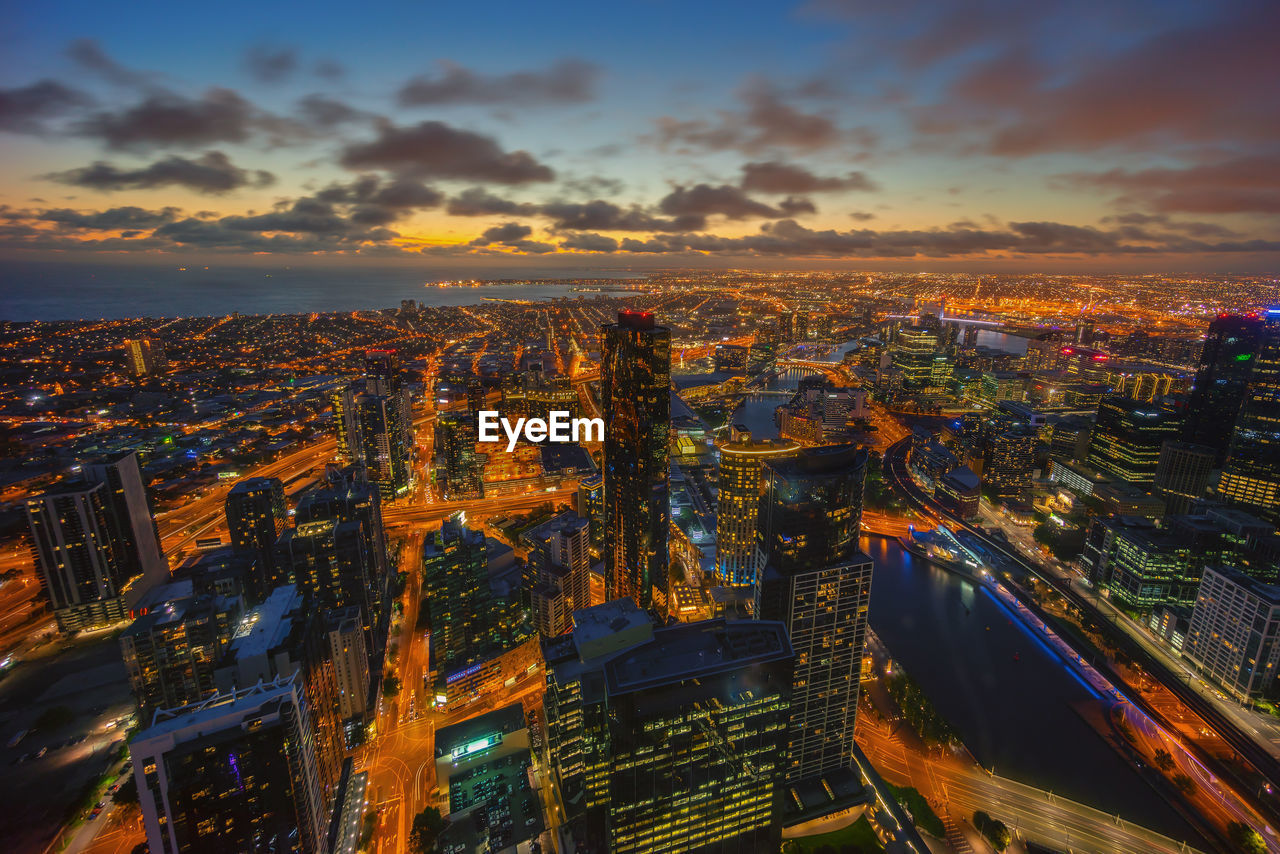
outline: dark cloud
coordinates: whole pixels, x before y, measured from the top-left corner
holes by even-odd
[[[247,49],[244,59],[244,67],[258,82],[270,84],[280,82],[292,75],[299,65],[295,50],[287,47],[274,47],[259,45]]]
[[[219,151],[210,151],[198,158],[191,159],[173,155],[137,169],[121,168],[109,162],[98,161],[89,166],[46,175],[45,178],[66,184],[104,191],[131,189],[149,189],[162,186],[183,186],[201,193],[220,194],[246,186],[263,187],[275,182],[274,174],[263,170],[248,170],[235,166],[225,154]]]
[[[372,174],[360,177],[348,184],[334,184],[315,194],[315,198],[323,203],[349,206],[349,215],[351,220],[362,225],[387,225],[410,214],[415,210],[438,207],[445,200],[442,193],[416,179],[404,177],[386,181]]]
[[[44,121],[63,115],[72,110],[92,104],[92,99],[87,95],[53,80],[45,79],[27,86],[0,90],[0,130],[21,133],[43,133],[46,129]]]
[[[475,216],[506,215],[510,216],[531,215],[538,212],[538,205],[516,202],[495,195],[482,188],[474,187],[463,191],[449,200],[446,210],[452,216]]]
[[[465,180],[511,185],[551,181],[555,172],[524,151],[505,152],[494,139],[474,132],[457,129],[438,121],[426,121],[413,126],[401,127],[385,122],[381,124],[375,140],[346,146],[341,157],[342,165],[354,169],[376,169],[435,178]]]
[[[142,86],[148,83],[148,75],[126,67],[110,57],[95,39],[83,38],[71,42],[67,49],[67,56],[83,69],[94,73],[115,84],[123,86]]]
[[[213,88],[197,99],[167,92],[152,93],[137,104],[120,112],[100,112],[81,123],[79,129],[82,134],[100,139],[110,148],[121,149],[173,146],[185,147],[221,143],[239,143],[247,141],[255,128],[256,111],[251,104],[234,91],[222,88]]]
[[[55,223],[59,226],[72,229],[101,230],[111,230],[153,228],[173,221],[179,213],[178,208],[168,207],[155,211],[133,206],[126,206],[99,211],[85,212],[68,209],[51,209],[40,212],[34,218],[40,221]]]
[[[360,121],[368,118],[369,114],[327,95],[317,93],[305,96],[298,101],[298,112],[308,124],[327,130],[332,129],[344,124]]]
[[[616,252],[620,243],[614,238],[589,232],[572,235],[561,241],[560,248],[567,250],[572,250],[588,252]]]
[[[806,113],[787,103],[775,88],[763,80],[756,79],[749,82],[738,95],[745,108],[741,111],[720,111],[715,121],[703,119],[681,120],[661,116],[657,121],[656,141],[660,148],[684,147],[717,150],[737,149],[747,153],[784,148],[807,151],[829,148],[842,141],[844,134],[830,117],[820,114]]]
[[[731,219],[742,219],[756,217],[777,217],[786,213],[804,211],[813,212],[813,205],[805,200],[787,199],[788,211],[781,207],[774,207],[748,197],[740,188],[730,185],[713,186],[706,184],[698,184],[691,187],[677,187],[659,202],[658,208],[665,214],[676,216],[701,216],[721,215]]]
[[[760,162],[750,162],[743,165],[741,185],[745,191],[784,195],[829,191],[872,191],[879,188],[862,172],[856,171],[848,173],[845,177],[829,177],[816,175],[804,167],[775,160]]]
[[[856,211],[850,213],[849,216],[856,221],[868,221],[875,218],[875,213]]]
[[[413,77],[398,91],[397,100],[403,106],[462,104],[499,104],[518,106],[546,103],[570,103],[590,101],[594,95],[594,85],[600,74],[599,67],[577,60],[562,60],[544,70],[518,72],[496,75],[484,75],[447,61],[441,62],[441,71],[438,75]]]
[[[1055,178],[1055,185],[1099,189],[1122,194],[1117,202],[1141,205],[1158,212],[1169,213],[1222,214],[1233,213],[1280,213],[1280,154],[1232,158],[1180,168],[1155,168],[1139,170],[1114,169],[1103,172],[1066,174]]]
[[[695,213],[678,215],[670,218],[655,217],[636,206],[625,208],[605,200],[593,200],[586,202],[554,201],[541,206],[540,213],[553,219],[553,230],[574,231],[662,231],[677,232],[703,229],[706,224],[706,215]]]
[[[532,227],[513,222],[508,222],[485,230],[481,235],[470,242],[470,246],[484,247],[496,244],[509,247],[519,251],[540,254],[555,251],[555,246],[547,243],[527,240],[532,233]]]

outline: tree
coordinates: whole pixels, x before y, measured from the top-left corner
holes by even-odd
[[[1154,762],[1157,767],[1163,771],[1171,771],[1175,764],[1170,752],[1162,748],[1156,751],[1154,755]]]
[[[976,811],[973,820],[974,827],[984,836],[996,851],[1003,851],[1013,842],[1011,833],[1005,824],[982,811]]]
[[[130,773],[114,794],[112,799],[115,803],[123,805],[130,804],[135,805],[139,804],[139,797],[136,780],[132,773]]]
[[[447,822],[436,808],[428,807],[415,817],[409,839],[410,850],[419,854],[430,854],[436,850],[436,844],[441,831],[445,828]]]
[[[1172,778],[1173,785],[1185,796],[1189,796],[1195,793],[1196,789],[1194,781],[1188,775],[1179,773]]]
[[[1265,854],[1267,847],[1264,839],[1258,832],[1243,822],[1231,822],[1228,826],[1228,832],[1229,838],[1234,848],[1243,854]]]
[[[384,679],[383,686],[383,695],[386,697],[394,697],[399,693],[401,685],[400,679],[389,673]]]

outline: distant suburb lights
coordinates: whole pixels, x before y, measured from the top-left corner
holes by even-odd
[[[522,433],[526,441],[533,443],[602,442],[604,437],[604,423],[602,418],[573,418],[568,410],[550,410],[548,418],[518,418],[514,424],[494,410],[480,410],[478,414],[478,440],[482,443],[497,443],[502,441],[498,431],[499,425],[507,438],[506,453],[513,453]]]

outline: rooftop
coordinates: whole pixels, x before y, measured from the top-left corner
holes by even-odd
[[[753,662],[762,663],[787,658],[793,654],[785,626],[780,622],[752,620],[728,622],[718,619],[703,622],[675,625],[655,631],[652,640],[638,645],[609,660],[605,665],[610,694],[630,692],[695,678],[706,677]]]

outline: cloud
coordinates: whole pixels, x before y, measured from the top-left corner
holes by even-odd
[[[341,156],[341,164],[352,169],[377,169],[419,176],[512,185],[554,180],[554,171],[524,151],[505,152],[494,139],[477,133],[457,129],[438,121],[425,121],[416,125],[400,127],[387,122],[381,123],[375,140],[346,146]]]
[[[321,59],[316,62],[313,70],[316,76],[322,79],[332,82],[338,81],[345,76],[346,70],[344,66],[336,60],[330,59]]]
[[[82,38],[71,42],[66,51],[69,58],[83,69],[97,74],[109,82],[123,86],[145,86],[149,79],[147,75],[124,66],[109,56],[96,40],[88,38]]]
[[[276,177],[266,170],[248,170],[235,166],[225,154],[219,151],[210,151],[195,160],[173,155],[137,169],[120,168],[109,162],[97,161],[90,166],[49,174],[42,177],[61,183],[103,191],[134,189],[150,189],[163,186],[183,186],[201,193],[220,194],[246,186],[263,187],[273,183]]]
[[[1090,45],[1092,56],[1070,51],[1055,63],[1052,52],[1038,51],[1024,38],[985,53],[989,56],[958,72],[941,102],[917,113],[915,127],[921,133],[955,138],[962,133],[966,144],[1001,157],[1023,157],[1058,151],[1092,152],[1111,147],[1145,152],[1156,146],[1169,150],[1179,144],[1197,146],[1218,144],[1255,150],[1272,148],[1280,132],[1280,56],[1272,34],[1280,29],[1280,4],[1259,2],[1219,4],[1193,24],[1153,27],[1150,23],[1123,39],[1112,38],[1119,48]]]
[[[258,82],[267,84],[278,83],[292,75],[298,67],[298,59],[294,49],[286,47],[271,47],[263,45],[256,45],[247,50],[244,59],[244,67]]]
[[[86,94],[53,80],[45,79],[27,86],[0,90],[0,130],[19,133],[40,134],[46,131],[45,120],[58,117],[72,110],[89,105],[93,102]]]
[[[698,184],[691,187],[677,187],[659,202],[658,208],[667,215],[705,217],[713,215],[722,215],[730,219],[743,219],[755,217],[777,217],[789,213],[814,212],[814,206],[806,200],[790,198],[776,208],[747,196],[740,188],[730,185],[713,186],[706,184]]]
[[[614,238],[589,232],[572,235],[561,241],[560,249],[589,252],[616,252],[620,243]]]
[[[34,216],[35,220],[54,223],[61,227],[73,229],[102,230],[112,230],[154,228],[174,220],[179,212],[179,208],[167,207],[157,211],[148,210],[134,206],[126,206],[99,211],[85,212],[68,209],[53,209],[45,210]]]
[[[873,191],[879,188],[862,172],[856,171],[848,173],[845,177],[835,177],[817,176],[804,167],[775,160],[759,162],[750,162],[743,165],[741,185],[745,191],[772,194],[800,194],[829,191]]]
[[[1114,169],[1103,172],[1078,172],[1057,176],[1053,182],[1058,186],[1100,189],[1124,194],[1117,201],[1128,204],[1137,204],[1162,213],[1228,214],[1233,213],[1280,214],[1280,154],[1229,158],[1180,168],[1153,168],[1140,170]]]
[[[656,217],[635,206],[625,208],[605,200],[592,200],[587,202],[555,201],[542,205],[539,212],[553,219],[552,230],[577,231],[667,231],[676,232],[703,229],[706,224],[706,216],[701,214],[683,214],[669,218]]]
[[[474,187],[463,191],[449,200],[446,210],[448,214],[455,216],[530,215],[538,213],[538,205],[516,202],[495,195],[482,188]]]
[[[256,112],[252,105],[234,91],[223,88],[212,88],[198,99],[167,92],[152,93],[135,105],[120,112],[100,112],[80,123],[79,130],[84,135],[100,139],[109,147],[115,149],[145,148],[155,146],[175,146],[186,147],[220,143],[244,143],[256,128]]]
[[[763,80],[753,78],[738,94],[745,108],[741,111],[719,111],[717,119],[711,122],[705,119],[681,120],[670,117],[656,119],[657,131],[655,142],[663,149],[681,146],[714,150],[736,149],[749,154],[767,150],[785,148],[803,151],[813,151],[831,147],[841,142],[845,135],[830,117],[824,115],[804,112],[786,103],[775,88]]]
[[[410,79],[398,92],[397,101],[402,106],[473,104],[522,106],[549,103],[576,103],[590,101],[594,96],[594,86],[601,73],[598,67],[585,62],[570,59],[558,62],[544,70],[515,72],[497,75],[484,75],[448,61],[440,61],[441,73],[431,76],[424,75]]]
[[[496,244],[506,246],[524,252],[539,254],[555,251],[556,247],[548,243],[527,240],[532,233],[532,227],[513,222],[508,222],[485,230],[481,236],[471,241],[469,245],[477,247],[484,247]]]
[[[364,225],[387,225],[410,214],[415,210],[438,207],[444,201],[444,194],[416,179],[401,177],[386,181],[374,175],[364,175],[348,184],[335,184],[315,194],[315,198],[327,204],[335,203],[349,206],[349,216],[352,221]]]
[[[305,96],[298,101],[298,111],[307,123],[318,128],[329,130],[344,124],[360,121],[368,118],[369,114],[327,95],[316,93]]]

